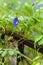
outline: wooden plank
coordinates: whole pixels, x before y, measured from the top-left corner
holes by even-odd
[[[34,49],[34,41],[23,38],[22,36],[16,33],[13,33],[12,35],[15,40],[20,40],[19,42],[19,45],[23,44],[29,46],[29,47]],[[42,53],[43,53],[43,46],[41,46],[37,45],[36,50],[39,49],[39,52]],[[19,39],[23,39],[21,40]]]

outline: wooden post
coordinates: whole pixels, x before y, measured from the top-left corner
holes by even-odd
[[[24,44],[20,44],[19,46],[18,44],[18,48],[21,53],[24,54]],[[23,57],[20,58],[22,59],[18,58],[17,57],[17,65],[18,65],[18,63],[21,61],[19,60],[23,61]],[[18,54],[17,56],[19,56]]]

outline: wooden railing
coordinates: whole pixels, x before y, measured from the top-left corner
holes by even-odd
[[[22,37],[21,35],[15,33],[11,35],[13,36],[13,38],[18,41],[18,48],[20,52],[24,54],[24,45],[26,45],[31,48],[34,49],[34,41],[30,40],[27,39]],[[39,50],[37,51],[43,54],[43,46],[41,46],[37,45],[36,48],[36,52],[38,48]],[[17,59],[17,60],[19,63],[20,59]],[[22,57],[22,59],[23,59],[23,58]],[[18,62],[17,64],[18,65]]]
[[[37,51],[37,49],[39,49],[38,52],[42,53],[43,55],[43,46],[41,46],[37,45],[36,48],[36,50],[34,47],[34,41],[30,40],[27,39],[20,35],[16,33],[14,33],[10,36],[13,36],[13,39],[17,41],[18,41],[18,48],[21,53],[24,54],[24,45],[27,45],[29,47]],[[17,65],[18,65],[18,64],[20,60],[20,59],[17,59]],[[3,56],[2,61],[3,63],[4,61],[3,62],[4,57]],[[23,57],[21,58],[23,61]],[[17,56],[18,56],[18,55],[17,54]]]
[[[20,45],[22,47],[19,48],[23,47],[21,45],[27,45],[29,47],[34,49],[34,41],[30,40],[27,39],[22,37],[21,35],[14,33],[13,36],[15,40],[19,40],[18,44],[19,42],[18,47],[18,49]],[[36,50],[39,49],[38,53],[39,52],[43,54],[43,46],[41,46],[37,45],[36,48]]]

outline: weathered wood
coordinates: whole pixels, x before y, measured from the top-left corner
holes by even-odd
[[[27,46],[34,49],[34,41],[26,39],[27,38],[22,38],[24,37],[16,33],[14,33],[10,36],[13,36],[13,40],[10,41],[14,42],[14,40],[18,41],[18,46],[15,47],[18,47],[19,51],[24,54],[24,45],[28,45]],[[18,64],[20,60],[20,59],[17,59],[17,56],[19,55],[15,56],[15,58],[11,58],[11,61],[15,60],[15,62],[12,64],[15,65],[13,64],[17,65],[18,65]],[[36,51],[38,48],[39,52],[43,53],[43,46],[41,46],[37,45],[36,49],[37,47]],[[2,62],[4,62],[3,59],[4,59],[3,57]],[[22,60],[23,60],[23,56],[21,59]],[[4,37],[4,36],[3,35],[3,37]],[[14,44],[15,46],[15,43]],[[16,60],[15,59],[16,57]],[[17,61],[18,61],[18,62],[17,63]]]
[[[11,35],[15,38],[13,39],[20,40],[22,37],[23,39],[22,40],[20,44],[19,42],[19,45],[23,44],[29,46],[29,47],[34,49],[34,41],[30,40],[24,38],[20,35],[16,33],[14,33]],[[38,46],[35,48],[39,49],[39,52],[42,53],[43,53],[43,46],[36,45]],[[23,42],[22,43],[22,41],[23,41]]]
[[[22,45],[18,45],[18,48],[21,53],[24,54],[24,44],[20,44]],[[22,62],[23,58],[23,57],[19,58],[17,60],[17,65],[18,65],[18,64],[20,61],[21,60]],[[18,54],[17,56],[19,56]]]

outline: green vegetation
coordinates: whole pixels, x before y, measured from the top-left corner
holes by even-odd
[[[16,56],[16,54],[20,54],[20,57],[23,56],[28,60],[31,65],[43,65],[43,55],[42,55],[35,51],[29,48],[28,49],[29,54],[28,52],[27,56],[21,54],[18,50],[18,48],[14,48],[14,46],[10,45],[9,46],[9,42],[10,44],[9,39],[12,39],[13,41],[13,37],[11,37],[11,34],[15,32],[21,35],[25,38],[30,39],[28,40],[33,40],[34,42],[34,47],[36,50],[36,45],[42,45],[43,47],[43,8],[40,7],[39,4],[40,3],[42,2],[43,4],[43,1],[41,0],[36,0],[35,4],[33,4],[32,0],[29,0],[29,2],[25,2],[25,0],[19,0],[21,1],[17,0],[0,0],[0,65],[1,65],[1,62],[2,64],[3,65],[12,65],[7,63],[11,62],[9,61],[9,57],[10,57],[14,56],[14,52]],[[13,21],[14,23],[14,18],[16,18],[17,17],[19,21],[18,24],[18,26],[14,26]],[[2,56],[3,57],[7,58],[6,59],[4,63],[4,64],[2,62]],[[23,63],[20,61],[19,65],[21,64],[22,65]],[[29,64],[27,64],[26,64],[26,60],[25,62],[24,60],[25,64],[27,65]],[[2,35],[7,35],[5,37]],[[33,61],[30,60],[32,59]],[[31,57],[32,55],[32,58]]]

